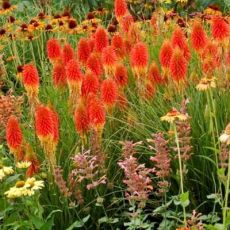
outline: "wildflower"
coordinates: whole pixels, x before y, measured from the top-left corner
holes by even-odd
[[[230,122],[226,127],[223,133],[219,138],[219,139],[221,143],[225,143],[226,145],[230,145]]]
[[[54,110],[48,107],[48,106],[41,105],[36,108],[35,117],[35,126],[36,134],[38,137],[44,150],[48,160],[49,160],[52,165],[55,165],[56,162],[55,157],[55,151],[58,139],[58,134],[59,126],[57,114]]]
[[[9,199],[13,199],[25,196],[30,196],[34,195],[36,191],[42,189],[44,186],[44,182],[40,180],[37,181],[36,179],[32,177],[33,178],[29,178],[25,181],[17,181],[15,185],[16,186],[11,187],[9,190],[4,193]]]
[[[123,64],[120,64],[116,65],[115,71],[114,78],[116,82],[117,86],[122,88],[126,86],[128,83],[128,74],[127,69]]]
[[[158,67],[156,63],[153,61],[150,66],[148,75],[148,79],[153,83],[151,84],[161,84],[162,82],[162,78]]]
[[[198,51],[202,49],[204,49],[205,46],[207,42],[207,37],[206,33],[203,28],[200,22],[196,21],[195,21],[192,29],[191,36],[191,43],[193,48]]]
[[[87,61],[87,68],[93,72],[91,73],[94,73],[97,77],[101,77],[99,76],[101,75],[103,71],[102,69],[102,65],[100,60],[96,54],[95,53],[91,53]]]
[[[135,44],[133,48],[132,49],[130,57],[131,61],[131,65],[134,71],[134,72],[138,77],[139,78],[143,75],[145,76],[147,69],[148,61],[149,57],[148,54],[148,50],[146,44],[140,42],[136,44]]]
[[[127,154],[125,150],[123,154],[123,159],[117,164],[124,170],[125,178],[123,181],[127,186],[127,190],[125,195],[130,202],[137,201],[135,202],[140,202],[140,205],[143,206],[147,200],[149,196],[149,195],[153,189],[152,185],[152,182],[149,176],[150,172],[152,171],[151,169],[147,169],[144,164],[139,164],[136,158],[132,155],[128,157],[125,157]]]
[[[124,16],[127,14],[128,8],[127,10],[127,5],[125,0],[115,0],[114,3],[115,16],[118,21]]]
[[[129,14],[127,16],[126,14],[123,18],[122,16],[121,23],[121,27],[123,32],[127,34],[128,33],[131,26],[134,22],[133,16]]]
[[[230,32],[230,27],[228,22],[227,24],[227,22],[224,18],[219,16],[216,16],[212,18],[212,35],[214,38],[215,39],[219,41],[223,41],[225,39],[229,38]]]
[[[63,63],[56,62],[53,67],[52,76],[54,86],[58,88],[59,87],[61,88],[65,86],[67,81],[67,79],[65,69],[63,66]]]
[[[101,58],[103,66],[105,70],[105,74],[108,75],[106,76],[113,75],[115,66],[117,61],[117,58],[116,53],[113,47],[112,46],[109,46],[105,47],[102,51],[102,58]]]
[[[184,114],[181,113],[174,108],[173,109],[166,114],[166,115],[161,117],[162,122],[163,121],[166,121],[170,123],[172,123],[176,121],[176,120],[183,121],[187,120],[188,117]]]
[[[74,51],[71,45],[67,43],[66,43],[63,48],[62,53],[62,58],[63,64],[64,64],[66,65],[70,60],[74,58]]]
[[[14,171],[12,167],[11,166],[7,167],[9,166],[4,166],[0,165],[0,181],[2,181],[4,177],[5,177],[14,173]]]
[[[169,68],[171,59],[173,53],[173,49],[171,44],[169,40],[165,40],[162,45],[160,51],[159,57],[161,65],[165,68]]]
[[[61,47],[58,41],[59,40],[57,40],[53,38],[54,39],[49,39],[47,43],[47,51],[48,57],[52,63],[57,62],[59,59],[60,61],[61,55]]]
[[[191,55],[190,51],[188,47],[187,40],[183,31],[180,27],[176,27],[173,32],[171,42],[172,42],[172,46],[175,47],[176,47],[180,48],[183,53],[184,56],[187,61],[189,61],[191,57]]]
[[[11,152],[15,154],[16,159],[20,156],[17,154],[19,154],[21,150],[21,147],[23,139],[22,131],[21,131],[18,120],[14,115],[10,116],[7,122],[6,129],[6,136],[7,144]]]
[[[170,67],[169,65],[171,75],[172,77],[175,81],[179,81],[184,80],[184,79],[186,75],[187,69],[187,65],[188,65],[186,60],[183,55],[183,54],[180,49],[177,48],[173,53],[170,63]]]
[[[105,114],[106,116],[105,110],[101,101],[96,98],[95,98],[88,103],[87,107],[87,111],[89,118],[89,120],[90,124],[95,131],[99,131],[100,132],[103,128],[105,124]]]
[[[117,34],[115,34],[112,38],[111,42],[111,46],[113,47],[118,57],[123,58],[125,54],[125,47],[123,39],[121,35]]]
[[[149,146],[151,150],[152,149],[156,151],[154,152],[156,152],[154,156],[149,159],[154,162],[154,167],[153,171],[159,179],[158,183],[157,183],[159,188],[158,190],[158,194],[160,195],[165,194],[166,190],[167,191],[169,184],[169,182],[167,180],[170,175],[171,170],[170,165],[171,160],[169,154],[168,146],[167,145],[168,143],[169,142],[164,139],[164,135],[162,133],[158,133],[154,135],[153,134],[153,139],[148,140],[149,143],[153,143],[155,147]]]
[[[102,101],[105,105],[105,106],[110,108],[116,103],[117,97],[117,86],[115,81],[111,79],[106,79],[102,82],[101,87],[101,97]]]
[[[31,162],[27,161],[19,161],[21,162],[17,162],[16,167],[21,169],[28,168],[31,164]]]
[[[89,40],[85,38],[81,38],[78,43],[77,52],[77,56],[80,62],[84,64],[84,65],[86,64],[88,59],[90,55],[92,50],[90,45],[90,41]]]
[[[104,48],[108,46],[109,42],[108,36],[106,32],[102,27],[98,27],[95,34],[95,51],[99,53],[101,53],[103,49]]]
[[[61,167],[55,167],[54,170],[54,174],[55,182],[59,188],[60,192],[62,193],[64,197],[68,197],[72,194],[71,193],[68,188],[66,184],[66,182],[63,178],[62,173],[63,169],[62,171]]]
[[[23,66],[23,73],[22,71],[23,77],[23,83],[27,92],[29,99],[30,97],[31,102],[37,102],[38,98],[39,84],[39,76],[38,72],[36,68],[33,64],[28,64]]]
[[[76,131],[79,133],[82,138],[83,138],[86,133],[88,132],[89,128],[89,119],[87,110],[83,103],[80,103],[77,107],[74,114],[74,119]]]
[[[0,15],[8,14],[9,12],[13,11],[16,7],[16,6],[11,4],[9,0],[3,0],[2,3],[0,10]]]
[[[81,90],[82,96],[86,96],[90,94],[91,93],[96,94],[98,92],[99,88],[99,81],[96,75],[92,73],[88,72],[87,72],[84,77],[82,83]]]
[[[214,77],[208,78],[209,77],[205,77],[201,79],[199,83],[196,87],[197,90],[201,91],[205,91],[211,88],[216,88],[216,84],[215,79]]]

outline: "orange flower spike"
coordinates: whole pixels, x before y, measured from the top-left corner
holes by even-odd
[[[170,72],[173,79],[174,80],[177,82],[178,82],[185,79],[187,71],[187,67],[188,65],[187,61],[183,55],[182,51],[178,48],[177,47],[173,53],[170,64]]]
[[[71,60],[70,60],[66,66],[66,73],[68,84],[71,85],[76,84],[80,85],[81,81],[82,83],[83,75],[81,71],[80,66],[77,60],[73,59]]]
[[[102,102],[100,101],[95,97],[94,100],[90,100],[87,106],[87,110],[91,127],[96,131],[101,131],[103,128],[105,124],[106,119],[106,115],[105,108],[103,106]]]
[[[98,77],[94,74],[90,72],[87,72],[84,77],[83,80],[81,88],[81,92],[83,97],[87,97],[90,93],[94,94],[98,94],[97,93],[99,89],[99,82]]]
[[[50,110],[50,114],[52,119],[53,129],[53,140],[55,147],[58,143],[59,139],[59,117],[57,112],[50,106],[49,108]]]
[[[72,59],[74,58],[74,51],[71,45],[67,43],[66,43],[63,48],[62,53],[62,61],[64,64],[65,65]]]
[[[74,114],[74,121],[76,130],[83,139],[84,137],[84,136],[89,130],[89,119],[86,107],[82,104],[84,103],[80,103],[77,107]]]
[[[77,55],[78,59],[82,64],[86,65],[88,59],[92,51],[91,46],[89,40],[85,38],[81,38],[78,43],[77,51]]]
[[[101,97],[102,101],[106,107],[110,109],[111,108],[115,105],[117,99],[118,93],[118,91],[117,86],[115,81],[111,79],[106,79],[102,82],[101,87]]]
[[[41,141],[45,139],[52,139],[54,131],[53,130],[53,116],[48,107],[43,105],[39,105],[41,106],[38,106],[35,112],[35,126],[36,134]]]
[[[7,122],[6,129],[6,138],[7,144],[10,150],[14,153],[16,153],[20,148],[22,144],[23,138],[22,132],[20,128],[18,120],[16,116],[12,115],[13,116],[10,116]]]
[[[172,46],[175,47],[179,47],[183,52],[184,57],[189,61],[191,57],[191,55],[188,45],[187,40],[183,31],[182,30],[178,25],[173,32],[172,37]]]
[[[191,36],[191,42],[192,46],[196,51],[200,51],[200,50],[204,49],[204,48],[207,43],[207,35],[203,28],[201,23],[197,21],[195,21],[192,29]]]
[[[146,44],[142,42],[137,42],[139,43],[135,44],[131,51],[130,57],[131,63],[132,69],[133,67],[134,72],[137,76],[138,78],[143,77],[146,75],[148,64],[149,55],[148,54],[148,50]]]
[[[123,17],[121,21],[121,28],[123,32],[127,34],[128,33],[130,28],[134,22],[133,16],[131,15],[127,15]]]
[[[106,76],[109,76],[114,74],[114,71],[117,60],[117,56],[115,51],[113,47],[112,46],[108,46],[104,48],[102,52],[102,58],[101,56],[103,67],[104,67]]]
[[[87,61],[87,68],[93,72],[98,78],[100,78],[100,74],[101,76],[103,72],[102,65],[100,59],[95,53],[91,53]]]
[[[37,98],[38,97],[39,85],[39,76],[38,72],[36,68],[33,64],[26,64],[23,68],[23,73],[22,71],[23,79],[23,83],[26,90],[29,98],[32,100]]]
[[[47,53],[49,60],[53,63],[59,61],[61,58],[61,46],[59,42],[54,38],[50,39],[49,39],[47,43]]]
[[[162,45],[160,50],[159,57],[160,62],[162,66],[162,67],[167,68],[169,68],[170,63],[173,52],[173,49],[170,41],[169,40],[165,40]]]
[[[160,84],[164,81],[163,80],[161,76],[161,74],[157,65],[154,61],[153,61],[150,66],[149,72],[148,75],[150,82],[152,82],[152,84]]]
[[[212,18],[212,26],[211,30],[213,38],[219,41],[222,41],[228,38],[229,40],[230,32],[230,25],[223,17],[219,16],[216,16]]]
[[[125,55],[125,46],[122,36],[118,34],[116,34],[112,37],[111,44],[113,48],[114,48],[117,55],[118,56],[121,58],[123,58]]]
[[[101,27],[98,27],[95,33],[95,47],[94,47],[96,52],[101,53],[104,48],[107,47],[109,43],[109,39],[107,33],[105,29]]]
[[[126,86],[128,83],[128,72],[126,67],[122,64],[118,64],[116,67],[115,72],[114,79],[115,77],[115,81],[117,85],[117,86],[122,88]]]
[[[128,8],[125,0],[115,0],[114,3],[115,16],[118,21],[120,21],[120,19],[128,13]]]
[[[63,63],[60,63],[58,62],[54,64],[52,75],[53,81],[54,86],[57,88],[63,88],[66,84],[67,81],[65,69],[63,66]]]

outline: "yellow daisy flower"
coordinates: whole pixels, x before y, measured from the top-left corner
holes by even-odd
[[[173,109],[166,114],[166,115],[161,117],[162,122],[163,121],[166,121],[170,123],[172,123],[176,120],[184,121],[188,119],[188,117],[184,114],[181,113],[174,108]]]
[[[20,161],[22,162],[17,162],[16,167],[21,169],[28,168],[31,164],[31,162],[25,161]]]

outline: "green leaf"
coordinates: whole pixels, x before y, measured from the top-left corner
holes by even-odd
[[[180,194],[180,200],[181,204],[183,207],[187,207],[189,204],[190,203],[189,198],[189,192],[185,192],[185,193]]]
[[[71,230],[75,228],[79,228],[83,227],[85,223],[89,220],[90,216],[89,214],[88,216],[87,216],[81,220],[80,221],[78,220],[74,222],[71,226],[70,226],[65,230]]]
[[[52,226],[54,225],[54,216],[52,216],[46,223],[41,226],[40,230],[52,230]]]
[[[99,224],[105,223],[112,224],[120,222],[119,221],[119,219],[117,218],[109,218],[105,216],[106,217],[103,217],[98,220]]]
[[[43,224],[44,226],[44,221],[37,217],[38,216],[30,215],[30,220],[31,220],[33,225],[34,225],[36,229],[40,229],[42,226]]]

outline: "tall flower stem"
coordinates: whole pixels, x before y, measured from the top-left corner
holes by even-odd
[[[227,229],[226,223],[226,219],[228,206],[228,198],[229,194],[230,178],[230,152],[229,150],[228,163],[228,169],[227,180],[225,190],[225,198],[223,212],[223,221],[224,229]]]
[[[174,128],[175,140],[177,147],[177,151],[179,163],[179,167],[180,179],[180,184],[181,194],[184,194],[183,178],[183,170],[182,163],[181,154],[179,142],[178,135],[176,127],[176,124],[175,123],[173,124]],[[183,209],[184,223],[185,226],[187,226],[186,219],[186,211],[184,206],[182,204]]]

